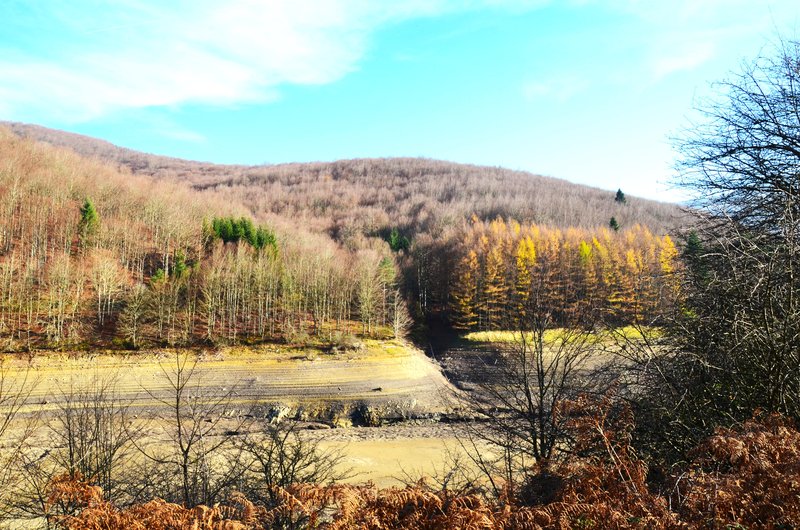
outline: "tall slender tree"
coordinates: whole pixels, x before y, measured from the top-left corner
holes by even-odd
[[[90,240],[96,233],[100,224],[100,219],[93,202],[87,197],[80,208],[80,218],[78,226],[78,234],[79,240],[82,246],[86,246]]]

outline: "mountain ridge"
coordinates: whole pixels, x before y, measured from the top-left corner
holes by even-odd
[[[185,183],[198,190],[214,190],[235,195],[258,217],[267,219],[277,216],[301,217],[313,227],[340,239],[355,230],[369,236],[396,226],[411,234],[438,231],[442,223],[449,225],[474,216],[486,220],[498,217],[558,226],[598,227],[607,225],[612,217],[623,225],[643,224],[663,234],[680,224],[681,213],[678,205],[630,196],[624,205],[614,201],[614,191],[572,182],[554,177],[495,166],[484,166],[433,159],[402,157],[345,159],[327,162],[295,162],[259,165],[219,164],[144,153],[89,136],[19,122],[0,122],[18,136],[70,149],[81,155],[128,168],[133,173]]]
[[[211,166],[223,168],[277,168],[303,166],[329,165],[352,162],[421,161],[434,164],[476,169],[494,169],[577,186],[604,192],[614,192],[615,190],[592,185],[573,182],[567,179],[520,169],[514,169],[499,165],[476,164],[422,156],[413,157],[409,156],[362,157],[296,162],[285,162],[254,164],[214,162],[203,160],[197,160],[141,151],[119,145],[103,139],[78,133],[51,128],[35,124],[0,120],[0,125],[8,128],[18,136],[45,142],[58,147],[68,147],[83,156],[98,156],[104,160],[109,156],[101,154],[104,147],[109,151],[128,153],[133,156],[141,156],[169,162],[193,164],[199,166]],[[83,148],[75,142],[66,141],[65,138],[73,138],[79,142],[95,144],[95,149]],[[641,199],[671,204],[667,201],[660,201],[643,198]]]

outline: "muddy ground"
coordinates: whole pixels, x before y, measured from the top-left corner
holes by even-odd
[[[255,423],[283,420],[300,420],[303,437],[321,442],[323,447],[340,449],[346,454],[342,465],[356,472],[351,481],[373,481],[380,486],[397,485],[411,477],[440,474],[452,454],[464,454],[459,442],[459,421],[465,419],[459,398],[498,375],[503,361],[498,346],[446,339],[426,348],[430,356],[408,343],[396,341],[366,341],[361,349],[336,353],[277,345],[177,352],[166,350],[132,353],[49,353],[5,358],[5,385],[26,383],[32,391],[22,417],[40,414],[44,422],[58,414],[71,390],[111,381],[111,389],[121,402],[129,405],[136,416],[168,418],[178,360],[185,359],[193,371],[188,393],[209,398],[230,395],[230,415],[219,422],[218,437],[235,430],[239,417],[246,416]],[[35,443],[43,452],[50,448],[46,427]]]

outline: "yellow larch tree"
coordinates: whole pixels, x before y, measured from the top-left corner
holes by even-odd
[[[530,291],[532,279],[536,262],[536,250],[534,241],[530,236],[526,236],[517,243],[516,258],[516,273],[515,288],[517,316],[524,319],[530,297]]]
[[[475,250],[469,250],[467,254],[460,260],[456,268],[456,276],[453,288],[454,327],[458,329],[474,329],[478,323],[478,306],[477,302],[478,282],[480,271],[478,256]]]
[[[507,309],[508,299],[507,295],[504,245],[502,240],[493,240],[486,256],[485,276],[483,293],[486,306],[486,321],[485,326],[489,329],[501,329]]]
[[[599,288],[597,276],[595,269],[593,246],[586,241],[581,240],[578,247],[579,264],[581,269],[582,294],[584,299],[582,302],[585,306],[594,307],[599,295]]]
[[[661,239],[660,244],[659,261],[662,280],[665,290],[664,296],[669,297],[670,300],[674,301],[679,297],[680,283],[676,274],[676,270],[678,263],[678,250],[669,235],[664,235]]]

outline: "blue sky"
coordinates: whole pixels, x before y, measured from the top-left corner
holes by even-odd
[[[5,0],[0,5],[0,119],[29,122],[86,134],[145,152],[224,163],[272,163],[365,157],[418,156],[526,170],[651,198],[680,199],[681,193],[668,187],[674,155],[668,140],[688,124],[696,100],[710,94],[710,83],[738,70],[742,62],[768,50],[778,34],[790,39],[796,35],[800,14],[796,1],[760,0],[407,0],[403,2],[370,0],[117,0]]]

